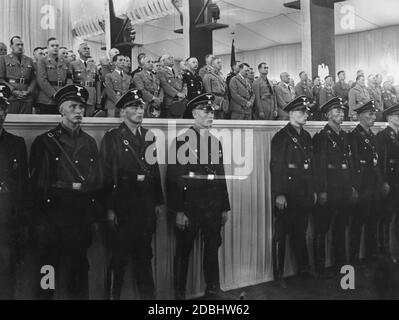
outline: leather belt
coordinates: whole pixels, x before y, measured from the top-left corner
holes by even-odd
[[[7,82],[11,84],[29,84],[30,82],[31,81],[23,78],[19,78],[21,79],[7,79]]]
[[[52,185],[53,188],[62,189],[64,189],[78,191],[82,190],[82,183],[76,182],[68,182],[58,181]]]
[[[56,86],[61,87],[65,86],[66,82],[60,81],[49,81],[49,82],[52,86]]]
[[[95,87],[95,81],[76,81],[73,83],[86,87]]]
[[[305,163],[304,162],[303,167],[300,167],[296,164],[288,164],[288,168],[291,169],[301,169],[308,170],[310,166],[309,164]]]
[[[348,170],[348,165],[344,163],[340,166],[337,166],[332,164],[328,164],[328,169],[333,170]]]

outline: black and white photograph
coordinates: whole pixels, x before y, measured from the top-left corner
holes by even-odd
[[[398,300],[399,292],[399,0],[0,0],[0,215],[0,300],[132,300],[145,318],[238,317],[260,320],[258,301],[273,300]]]

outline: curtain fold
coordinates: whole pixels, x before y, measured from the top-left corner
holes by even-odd
[[[10,38],[15,35],[21,36],[25,43],[25,54],[31,56],[34,48],[38,46],[46,46],[48,37],[57,37],[61,45],[71,48],[73,43],[72,26],[71,27],[69,0],[1,0],[0,5],[1,18],[0,25],[0,41],[5,42],[8,47]]]

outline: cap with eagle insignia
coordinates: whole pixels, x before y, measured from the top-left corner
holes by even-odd
[[[310,103],[308,98],[305,96],[300,96],[296,98],[289,103],[287,105],[284,109],[285,112],[296,111],[301,111],[303,110],[310,111],[310,106],[309,108]]]
[[[68,85],[58,90],[54,96],[54,98],[58,106],[60,106],[63,102],[68,101],[73,101],[80,102],[84,104],[86,104],[89,97],[89,93],[85,87],[77,85]]]
[[[395,104],[388,108],[383,111],[383,115],[386,116],[394,114],[399,114],[399,103],[398,103],[396,104]]]
[[[140,106],[144,106],[145,104],[143,97],[142,91],[135,89],[131,90],[130,90],[119,99],[115,106],[118,109],[123,109],[129,107]]]
[[[192,111],[195,110],[203,110],[207,112],[215,111],[214,105],[215,101],[215,96],[212,94],[206,93],[198,96],[190,101],[187,105],[187,107],[184,118],[188,119],[192,119],[193,118]]]
[[[357,114],[359,114],[370,111],[375,112],[377,111],[374,100],[371,100],[354,110]]]
[[[343,99],[339,97],[335,97],[333,98],[320,107],[321,112],[325,114],[326,114],[333,109],[341,109],[343,110],[348,109],[344,106],[343,101]]]
[[[1,82],[0,83],[0,107],[7,107],[9,104],[8,100],[11,95],[11,89],[7,83]]]

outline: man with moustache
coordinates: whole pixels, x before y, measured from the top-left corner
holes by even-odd
[[[230,92],[232,97],[230,107],[232,120],[252,120],[253,107],[255,99],[255,96],[251,85],[248,79],[250,68],[247,63],[242,63],[239,67],[240,70],[237,76],[230,80]]]
[[[225,119],[225,115],[229,113],[229,103],[226,82],[221,72],[222,68],[222,60],[219,58],[215,58],[211,63],[212,68],[204,77],[204,82],[205,92],[215,95],[215,120]]]
[[[314,166],[313,146],[311,135],[303,128],[307,121],[310,103],[306,96],[301,96],[288,103],[284,110],[289,116],[289,123],[274,136],[271,143],[271,161],[270,165],[271,175],[271,188],[274,205],[273,258],[274,273],[275,279],[282,288],[286,287],[284,279],[285,248],[286,236],[290,236],[298,269],[298,274],[313,274],[310,270],[306,242],[306,233],[309,215],[317,199],[313,174]]]
[[[88,276],[89,266],[87,255],[91,242],[91,226],[95,219],[96,197],[101,185],[97,145],[95,140],[82,130],[81,126],[85,110],[85,105],[89,95],[84,86],[70,85],[58,90],[54,96],[61,115],[61,123],[55,128],[37,137],[32,146],[29,166],[30,170],[33,207],[32,217],[40,265],[36,271],[38,277],[44,276],[40,273],[41,266],[52,266],[57,277],[62,269],[65,273],[66,285],[66,294],[69,299],[80,299],[85,300],[89,298]],[[55,290],[43,288],[40,280],[37,280],[37,299],[52,299]],[[62,261],[63,267],[59,266]]]
[[[319,274],[325,274],[325,259],[326,235],[330,229],[332,221],[334,218],[333,233],[333,244],[335,263],[338,270],[347,263],[346,254],[346,230],[349,224],[350,212],[351,206],[356,200],[358,195],[353,181],[354,171],[351,150],[348,134],[341,128],[344,118],[344,113],[345,107],[341,98],[336,97],[330,100],[320,108],[321,113],[325,115],[328,120],[328,124],[318,133],[314,136],[313,140],[315,160],[314,164],[315,174],[318,196],[318,206],[314,216],[314,244],[316,269]]]
[[[208,131],[212,128],[214,117],[214,109],[215,97],[211,94],[203,94],[189,102],[188,107],[194,119],[194,126],[174,141],[174,146],[170,150],[175,150],[177,162],[168,164],[166,181],[167,181],[168,204],[170,211],[175,214],[176,232],[176,252],[174,270],[174,283],[176,299],[184,300],[190,254],[199,231],[202,231],[204,246],[204,253],[203,268],[206,286],[206,297],[211,298],[226,298],[220,288],[218,250],[222,243],[221,231],[228,219],[228,213],[230,209],[230,205],[225,176],[222,145],[218,139]],[[178,155],[181,148],[188,148],[186,155],[190,159],[188,163]],[[208,146],[207,150],[204,145]]]
[[[380,218],[378,202],[382,196],[387,196],[389,191],[389,186],[382,181],[381,174],[379,168],[379,157],[376,138],[371,129],[376,121],[376,109],[373,101],[371,100],[354,110],[357,114],[360,123],[350,134],[350,142],[353,158],[355,176],[354,181],[355,187],[358,192],[358,201],[353,213],[350,231],[351,237],[351,263],[358,267],[368,260],[362,260],[360,254],[360,244],[363,225],[365,228],[366,259],[374,258],[377,253],[377,227]]]
[[[24,139],[9,133],[3,127],[7,114],[7,109],[9,104],[8,99],[11,95],[11,90],[6,83],[0,83],[0,262],[0,300],[11,300],[15,298],[16,276],[16,272],[19,259],[23,258],[20,251],[24,240],[21,236],[23,235],[23,228],[26,228],[28,222],[24,213],[26,196],[26,185],[28,177],[27,156],[26,146]]]
[[[121,292],[129,255],[132,259],[133,267],[133,276],[136,281],[140,298],[144,300],[155,300],[155,288],[152,269],[152,262],[153,254],[151,245],[156,226],[157,217],[165,213],[164,204],[159,167],[156,158],[155,136],[142,126],[144,116],[145,104],[141,90],[130,90],[119,100],[116,106],[120,111],[123,122],[120,127],[107,132],[102,142],[100,153],[102,171],[104,175],[104,186],[106,197],[107,221],[113,233],[113,238],[110,244],[112,253],[111,261],[107,273],[107,298],[111,300],[120,300]],[[151,152],[151,159],[148,158],[148,152]]]
[[[390,240],[394,241],[390,236],[390,224],[395,214],[399,213],[399,196],[399,139],[398,135],[399,129],[399,104],[395,104],[383,111],[383,115],[387,119],[388,125],[386,128],[377,134],[377,149],[379,157],[379,166],[383,184],[388,191],[387,196],[381,200],[380,205],[381,210],[380,211],[381,220],[379,226],[379,237],[378,242],[379,248],[379,252],[390,257],[390,251],[389,246]],[[395,229],[395,233],[398,234],[398,223],[396,223]]]
[[[7,82],[12,91],[12,94],[9,101],[8,113],[15,114],[31,114],[33,105],[33,94],[35,91],[36,85],[35,66],[33,61],[31,58],[24,55],[24,43],[19,36],[12,37],[10,42],[11,50],[11,54],[0,57],[0,81]]]

